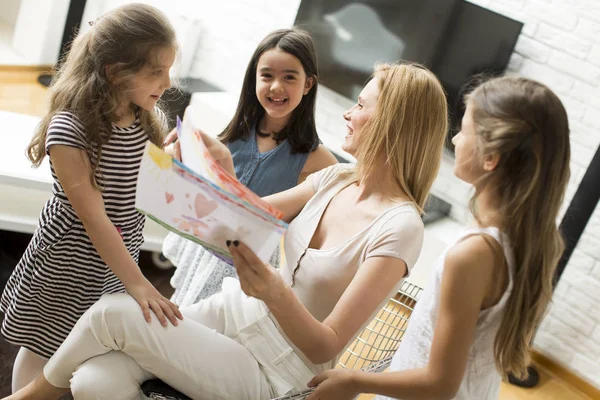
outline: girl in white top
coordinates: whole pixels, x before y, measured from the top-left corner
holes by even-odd
[[[140,398],[140,383],[155,376],[192,398],[265,400],[303,388],[314,375],[334,366],[338,356],[394,292],[416,261],[422,244],[423,226],[419,216],[438,168],[447,127],[446,99],[440,83],[430,71],[414,65],[385,65],[377,68],[373,79],[362,91],[357,104],[344,114],[349,129],[344,148],[359,160],[356,166],[336,165],[311,175],[305,182],[290,190],[268,197],[267,201],[281,209],[290,225],[285,240],[286,263],[279,271],[261,262],[241,241],[228,242],[240,281],[227,282],[222,292],[196,304],[180,309],[185,318],[175,326],[162,327],[155,319],[148,325],[136,308],[135,301],[127,294],[105,296],[85,314],[36,380],[10,398],[54,399],[70,389],[76,398],[123,399]],[[204,134],[210,152],[233,175],[232,156],[222,143]]]
[[[376,374],[335,370],[326,372],[314,378],[308,385],[317,387],[308,400],[353,399],[357,393],[376,393],[398,399],[461,399],[486,400],[497,399],[501,380],[511,373],[522,377],[529,362],[529,344],[550,299],[554,270],[563,250],[563,243],[556,225],[557,216],[569,177],[570,146],[567,114],[558,97],[544,85],[524,78],[502,77],[483,83],[466,97],[466,108],[461,131],[453,140],[456,147],[455,175],[476,188],[471,207],[476,223],[475,228],[465,230],[438,260],[431,279],[412,314],[408,328],[388,373]]]

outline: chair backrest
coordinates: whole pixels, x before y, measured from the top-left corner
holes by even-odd
[[[391,357],[397,350],[401,341],[414,307],[422,289],[405,280],[397,293],[387,303],[368,326],[364,329],[339,359],[338,366],[343,368],[358,369],[364,369],[374,364]]]
[[[423,289],[405,280],[394,297],[390,298],[387,304],[346,350],[338,362],[338,368],[360,369],[370,372],[381,372],[388,368],[394,354],[398,348],[415,305]],[[271,400],[304,400],[313,390],[308,389],[297,393],[285,395]]]

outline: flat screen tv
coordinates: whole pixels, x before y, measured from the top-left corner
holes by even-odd
[[[307,30],[313,37],[318,55],[320,83],[354,101],[371,74],[375,63],[405,60],[418,62],[426,66],[438,76],[447,93],[451,120],[450,138],[463,115],[462,96],[465,85],[474,75],[481,74],[496,75],[504,72],[522,28],[522,23],[463,0],[302,0],[296,18],[295,25]]]

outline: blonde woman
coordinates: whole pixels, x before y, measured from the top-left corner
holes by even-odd
[[[326,372],[310,382],[310,386],[318,386],[308,399],[332,400],[352,399],[360,392],[376,393],[399,399],[432,399],[497,400],[501,378],[511,372],[517,376],[525,374],[529,359],[529,344],[550,300],[554,271],[563,250],[563,243],[556,225],[557,216],[569,177],[569,130],[566,112],[558,97],[544,85],[524,78],[504,77],[491,80],[476,88],[466,99],[466,109],[461,131],[453,140],[456,147],[455,176],[474,185],[475,193],[470,204],[477,224],[463,232],[438,260],[432,280],[417,304],[405,335],[388,374],[353,373],[339,370]]]
[[[381,65],[361,93],[356,104],[344,114],[348,129],[344,149],[358,159],[357,165],[336,165],[313,174],[303,184],[265,199],[283,211],[285,220],[291,222],[285,238],[286,263],[279,271],[261,262],[242,242],[228,242],[240,280],[238,285],[182,310],[184,318],[177,326],[162,327],[156,320],[149,326],[136,311],[135,301],[127,295],[105,296],[82,317],[72,333],[35,382],[9,399],[37,398],[54,399],[71,388],[76,398],[138,398],[142,381],[156,376],[192,398],[264,400],[303,388],[315,374],[334,367],[339,355],[395,291],[416,261],[422,244],[423,228],[420,214],[438,169],[447,128],[447,104],[441,84],[431,72],[416,65]],[[228,149],[218,141],[205,136],[213,155],[233,176],[233,162]]]

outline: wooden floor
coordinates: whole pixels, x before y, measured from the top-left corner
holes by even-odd
[[[46,88],[36,81],[39,74],[48,71],[47,67],[42,68],[20,67],[6,67],[0,66],[0,110],[4,110],[36,116],[42,116],[46,110],[48,97]],[[499,400],[592,400],[591,398],[580,394],[570,387],[558,377],[549,375],[545,370],[540,370],[541,379],[538,387],[531,389],[524,389],[503,383]],[[169,271],[147,270],[154,275],[151,280],[167,295],[170,289],[168,285]],[[373,399],[372,395],[361,395],[360,400]],[[0,351],[2,358],[8,357],[8,353]],[[12,360],[2,359],[1,363],[8,362],[12,365]],[[4,395],[3,391],[0,387],[0,394]],[[10,355],[14,357],[12,350]]]
[[[19,113],[36,116],[43,116],[46,110],[48,97],[47,88],[38,83],[37,79],[40,74],[48,71],[48,68],[16,67],[4,67],[0,66],[0,110],[4,110]]]

